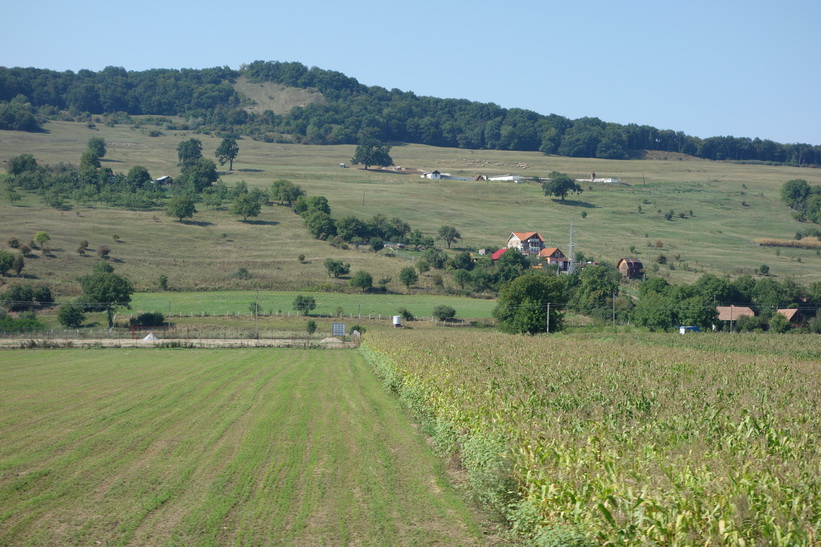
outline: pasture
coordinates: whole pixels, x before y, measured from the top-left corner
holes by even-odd
[[[589,257],[615,262],[622,256],[635,256],[651,266],[651,274],[679,282],[691,282],[704,272],[735,275],[753,273],[765,263],[771,275],[807,284],[821,279],[821,256],[813,249],[763,247],[754,243],[756,238],[790,239],[807,226],[792,219],[791,211],[779,201],[779,189],[786,180],[803,177],[812,185],[821,185],[821,172],[815,169],[702,161],[675,155],[654,154],[654,159],[617,161],[546,156],[539,153],[449,149],[412,145],[394,147],[391,153],[396,165],[466,176],[512,173],[538,177],[557,169],[576,177],[615,177],[626,184],[582,183],[584,193],[569,196],[566,202],[545,196],[536,183],[429,181],[409,172],[364,171],[356,168],[340,169],[338,163],[351,161],[354,146],[311,146],[242,140],[234,171],[221,173],[228,186],[244,179],[249,185],[268,189],[272,181],[283,177],[301,186],[310,195],[326,195],[336,218],[352,214],[366,219],[378,214],[398,217],[431,236],[445,223],[456,227],[464,237],[453,248],[503,246],[510,231],[535,230],[547,238],[547,245],[568,250],[570,223],[574,223],[576,249]],[[3,193],[0,203],[0,240],[17,237],[26,242],[39,229],[52,235],[50,256],[32,255],[24,273],[57,285],[64,294],[72,293],[75,278],[88,272],[94,259],[93,251],[82,257],[75,252],[79,241],[88,239],[91,250],[107,244],[117,269],[135,282],[140,290],[156,290],[158,275],[167,274],[170,287],[179,290],[230,289],[298,290],[319,284],[345,285],[346,279],[329,279],[322,264],[326,257],[351,262],[351,273],[364,268],[395,292],[409,292],[398,282],[398,272],[416,258],[412,253],[388,254],[334,248],[307,235],[302,219],[283,206],[265,207],[259,218],[243,223],[223,209],[211,210],[201,205],[192,222],[180,223],[158,211],[133,211],[75,205],[63,211],[44,207],[36,196],[27,196],[13,207]],[[87,128],[84,123],[50,122],[45,133],[0,132],[3,158],[29,152],[45,163],[77,162],[89,136],[105,137],[109,150],[102,165],[124,173],[135,164],[147,166],[153,176],[178,175],[176,144],[190,137],[202,139],[204,156],[211,158],[220,138],[160,128],[161,136],[147,136],[156,126],[143,125]],[[435,272],[428,272],[410,290],[416,293],[435,288]],[[252,274],[250,279],[238,279],[234,274],[242,267]],[[654,264],[662,253],[668,265]]]
[[[513,527],[526,535],[552,533],[551,527],[566,526],[606,544],[647,544],[818,545],[821,529],[821,338],[802,336],[661,335],[516,337],[495,333],[396,332],[385,330],[368,335],[363,351],[387,385],[424,419],[440,451],[458,454],[480,496],[511,520]]]
[[[88,545],[93,544],[175,544],[198,545],[237,544],[433,544],[468,545],[481,543],[481,531],[474,514],[447,480],[446,471],[395,401],[387,396],[358,353],[352,351],[256,350],[142,350],[3,351],[0,361],[0,544]]]

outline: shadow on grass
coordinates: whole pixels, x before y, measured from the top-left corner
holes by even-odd
[[[256,173],[265,171],[264,169],[248,168],[244,168],[242,169],[238,169],[235,171],[239,172]]]
[[[562,201],[561,199],[552,199],[553,202],[560,205],[570,206],[574,207],[591,208],[598,208],[598,206],[588,202],[573,200],[566,200]]]
[[[212,224],[214,223],[207,221],[182,220],[181,223],[187,225],[199,226],[201,227],[210,226],[214,225]]]
[[[263,225],[274,226],[279,224],[279,223],[275,221],[255,220],[245,220],[244,222],[247,224],[265,226]]]

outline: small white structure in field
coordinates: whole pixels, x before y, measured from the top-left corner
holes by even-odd
[[[149,333],[147,336],[142,339],[142,341],[152,342],[160,340],[152,333]]]
[[[401,316],[397,315],[396,314],[393,318],[392,323],[393,323],[393,327],[397,328],[398,327],[402,327],[401,320]]]

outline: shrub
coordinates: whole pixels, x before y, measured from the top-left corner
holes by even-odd
[[[108,246],[104,245],[102,245],[97,249],[97,254],[103,259],[108,259],[110,254],[111,250]]]
[[[402,318],[405,321],[413,321],[416,319],[415,318],[411,312],[407,309],[403,307],[398,309],[398,313]]]
[[[232,274],[232,277],[239,279],[245,280],[250,279],[252,278],[252,274],[245,268],[244,267],[240,267],[237,271]]]
[[[315,333],[317,329],[317,325],[315,321],[313,320],[308,320],[306,324],[306,330],[309,335],[311,335]]]
[[[18,248],[20,244],[19,239],[15,237],[13,237],[8,240],[8,245],[13,248]]]
[[[445,305],[437,305],[434,309],[432,315],[437,319],[441,321],[446,321],[452,319],[456,316],[456,311],[453,307]]]
[[[165,316],[160,312],[145,312],[129,319],[129,326],[143,327],[162,326],[165,324]]]
[[[60,307],[57,314],[60,324],[67,328],[79,328],[85,319],[85,314],[82,307],[75,303],[67,303]]]

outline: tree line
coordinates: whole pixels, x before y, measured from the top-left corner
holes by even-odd
[[[677,131],[647,125],[610,123],[594,117],[571,119],[555,114],[544,115],[528,110],[466,100],[418,96],[412,92],[365,85],[343,74],[293,62],[256,61],[235,71],[227,67],[200,69],[128,71],[121,67],[108,67],[98,72],[87,70],[58,72],[44,69],[0,67],[0,129],[37,130],[44,119],[70,113],[184,116],[193,126],[225,131],[231,130],[266,140],[281,139],[313,144],[354,144],[365,134],[389,141],[464,148],[532,151],[576,157],[625,159],[642,150],[676,152],[713,160],[786,163],[800,166],[821,163],[821,146],[802,143],[781,144],[768,139],[727,136],[699,138]],[[243,109],[247,101],[231,86],[241,75],[253,82],[271,82],[294,87],[320,90],[325,100],[278,114],[269,110],[256,114]]]

